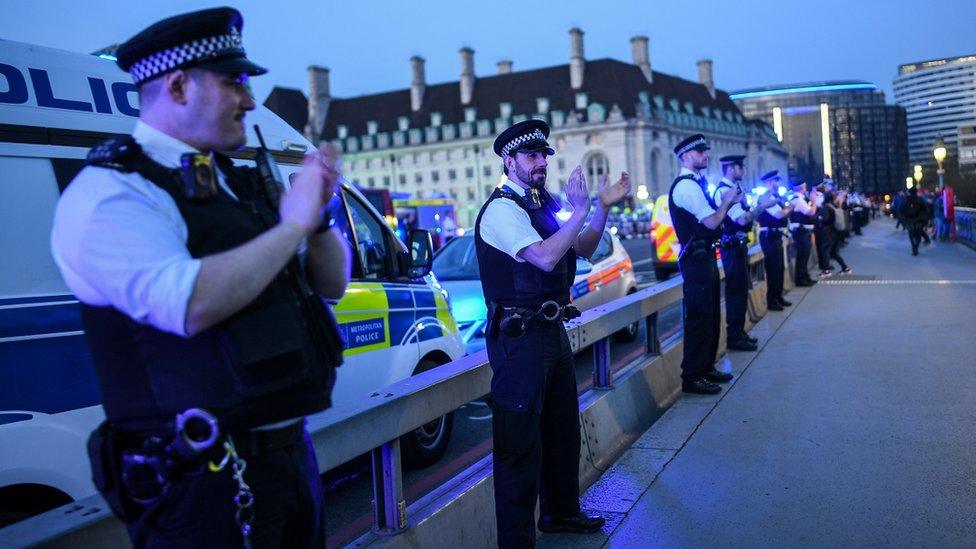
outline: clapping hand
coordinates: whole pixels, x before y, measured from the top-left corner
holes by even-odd
[[[757,205],[760,210],[764,210],[773,206],[778,203],[778,197],[777,197],[770,193],[765,193],[759,200]]]
[[[728,205],[738,202],[742,199],[743,193],[742,189],[740,185],[736,185],[727,189],[722,193],[722,200],[723,204]]]
[[[630,193],[631,187],[630,175],[626,172],[621,172],[620,180],[613,184],[609,184],[609,179],[607,175],[601,175],[599,178],[599,189],[598,194],[601,206],[605,209],[620,201]]]
[[[592,205],[588,191],[585,178],[582,172],[582,168],[578,165],[570,175],[565,187],[565,191],[568,199],[575,212],[581,212],[584,214],[588,213]]]

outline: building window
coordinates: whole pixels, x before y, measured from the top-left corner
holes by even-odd
[[[473,107],[466,107],[464,111],[465,122],[474,122],[476,119],[476,109]]]
[[[417,172],[416,174],[415,172],[415,184],[419,185],[423,183],[423,176],[421,172]]]
[[[431,125],[438,128],[442,123],[442,117],[441,113],[437,112],[431,112]]]
[[[512,116],[512,107],[511,103],[506,102],[502,102],[499,106],[500,113],[500,117],[506,119]]]
[[[405,131],[409,129],[409,120],[406,116],[401,116],[397,118],[397,123],[399,131]]]
[[[386,189],[390,187],[391,180],[390,176],[384,176],[383,179],[383,185]]]
[[[374,121],[367,121],[367,132],[369,135],[373,135],[377,132],[378,128],[378,122]]]
[[[565,169],[565,159],[561,158],[557,160],[557,167],[559,171],[564,171]]]
[[[579,92],[575,94],[575,108],[581,110],[586,109],[588,102],[587,94],[584,92]]]
[[[448,180],[451,181],[455,181],[456,179],[456,170],[454,169],[449,169],[448,172]]]
[[[609,173],[609,162],[606,156],[601,153],[595,153],[588,158],[586,162],[587,177],[587,181],[590,188],[593,189],[597,188],[598,177]]]
[[[470,167],[466,167],[468,168],[465,168],[465,175],[466,179],[473,179],[474,177],[474,168]]]
[[[373,177],[369,177],[367,180],[368,187],[370,188],[374,188],[375,186],[375,181]]]
[[[405,186],[407,182],[407,178],[405,174],[400,174],[398,178],[400,186]]]
[[[439,172],[435,170],[431,172],[431,180],[434,184],[435,183],[439,182]]]
[[[473,188],[472,187],[468,187],[466,191],[467,191],[467,200],[470,201],[474,201],[475,199],[475,193]]]
[[[548,98],[536,98],[537,108],[537,112],[543,114],[548,113],[549,107],[549,102]]]
[[[348,134],[348,130],[347,126],[343,125],[339,125],[338,127],[337,125],[337,135],[339,139],[343,139],[347,138]]]
[[[489,177],[492,175],[492,171],[490,166],[485,166],[483,169],[483,173],[485,177]]]

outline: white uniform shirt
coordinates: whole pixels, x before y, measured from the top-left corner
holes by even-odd
[[[692,175],[696,180],[683,179],[676,184],[672,194],[673,200],[675,205],[689,212],[697,218],[699,222],[717,212],[708,202],[700,186],[696,181],[700,181],[702,176],[684,167],[683,166],[679,175]]]
[[[519,257],[518,253],[529,245],[544,240],[531,224],[530,218],[527,212],[514,201],[508,198],[497,198],[488,205],[481,218],[480,231],[481,238],[489,245],[505,253],[518,262],[525,262],[523,258]],[[524,198],[526,190],[510,180],[505,183],[504,189]]]
[[[749,223],[745,222],[748,212],[741,207],[741,201],[732,204],[726,214],[740,226],[745,226]],[[713,199],[716,204],[720,204],[723,192],[727,191],[728,189],[720,186],[723,183],[734,189],[737,184],[724,177],[720,183],[720,185],[713,194]]]
[[[66,189],[56,208],[51,239],[53,257],[68,287],[82,302],[94,306],[112,306],[133,319],[164,331],[184,336],[186,311],[202,261],[192,258],[187,248],[188,229],[173,198],[164,190],[136,173],[127,173],[105,168],[89,166],[84,168]],[[165,167],[179,167],[181,154],[199,152],[194,148],[139,121],[132,134],[147,156]],[[222,175],[218,173],[218,181],[222,189],[234,198]]]
[[[793,207],[794,205],[794,210],[801,214],[806,215],[813,215],[815,212],[815,208],[801,195],[798,193],[792,201]]]

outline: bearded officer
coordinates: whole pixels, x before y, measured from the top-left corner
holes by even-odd
[[[754,219],[754,212],[743,195],[742,199],[731,206],[722,224],[723,235],[721,253],[726,286],[725,296],[726,306],[726,347],[731,350],[742,351],[757,351],[757,340],[749,336],[744,329],[751,280],[748,270],[748,232],[751,232]],[[739,186],[744,176],[744,155],[731,155],[720,158],[723,176],[713,195],[713,202],[720,203],[722,194],[728,190]],[[775,203],[775,198],[767,195],[760,198],[755,210],[761,211]]]
[[[788,200],[778,201],[780,176],[777,169],[761,175],[760,184],[767,190],[765,194],[777,200],[773,205],[761,210],[757,218],[759,225],[760,244],[764,255],[764,268],[766,273],[767,287],[767,309],[775,311],[780,311],[793,304],[784,299],[783,295],[785,268],[782,240],[793,206]]]
[[[581,168],[577,165],[564,188],[573,214],[562,224],[556,216],[560,202],[546,191],[547,158],[555,153],[547,141],[551,128],[542,120],[526,120],[506,129],[494,141],[494,150],[502,160],[507,182],[493,191],[477,217],[475,228],[476,248],[488,314],[486,346],[493,373],[490,402],[493,412],[493,474],[498,543],[500,547],[530,547],[535,545],[534,513],[538,497],[542,509],[538,527],[543,532],[595,533],[601,529],[605,519],[580,512],[578,472],[581,442],[573,355],[562,321],[580,314],[569,303],[577,256],[590,257],[602,236],[610,206],[625,197],[630,189],[630,177],[624,172],[618,182],[609,186],[604,177],[598,192],[595,211],[587,224],[592,201]]]
[[[720,282],[714,253],[722,234],[721,226],[731,206],[744,198],[741,188],[737,185],[722,193],[720,203],[716,203],[708,191],[708,182],[702,173],[707,167],[709,146],[703,134],[696,134],[685,139],[673,149],[683,167],[669,190],[669,207],[675,231],[681,246],[678,264],[683,278],[684,314],[684,356],[682,362],[682,390],[687,393],[716,394],[721,390],[718,384],[730,381],[733,375],[714,369],[720,334]]]
[[[342,348],[335,323],[319,296],[339,299],[348,281],[349,253],[344,241],[322,213],[339,176],[316,155],[308,156],[286,192],[253,168],[240,168],[217,151],[240,149],[246,142],[244,119],[256,107],[247,86],[248,78],[267,71],[246,58],[241,39],[242,17],[234,8],[216,8],[180,15],[155,23],[118,48],[118,65],[131,74],[140,94],[140,114],[132,135],[115,138],[91,150],[86,166],[67,187],[56,209],[52,238],[52,252],[68,286],[79,299],[87,339],[101,391],[106,419],[88,441],[95,485],[127,526],[134,546],[241,547],[324,547],[322,490],[314,454],[302,417],[327,408]]]

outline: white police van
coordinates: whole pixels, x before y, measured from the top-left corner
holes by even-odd
[[[65,286],[50,254],[50,235],[55,205],[61,192],[81,168],[89,147],[114,134],[130,133],[138,114],[138,94],[128,75],[110,60],[0,39],[0,276],[0,526],[94,493],[85,446],[89,433],[103,418],[98,386],[84,339],[77,300]],[[335,409],[388,384],[463,356],[463,346],[449,309],[447,295],[432,275],[410,279],[410,254],[371,205],[354,188],[342,186],[335,218],[354,248],[353,277],[346,296],[332,307],[348,344],[334,393]],[[247,117],[248,127],[258,124],[284,175],[296,171],[311,143],[261,105]],[[405,462],[421,466],[438,460],[451,436],[452,417],[446,416],[409,434],[402,441]],[[249,128],[248,147],[231,155],[242,163],[252,159],[257,139]]]

